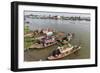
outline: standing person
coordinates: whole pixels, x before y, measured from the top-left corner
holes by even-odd
[[[71,34],[73,33],[68,33],[67,38],[68,42],[69,41],[71,40],[73,35]]]

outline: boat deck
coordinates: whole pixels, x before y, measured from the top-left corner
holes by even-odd
[[[60,59],[73,53],[81,49],[79,48],[78,48],[74,50],[73,49],[69,52],[63,53],[56,57],[52,56],[50,56],[49,55],[48,60],[55,60]]]

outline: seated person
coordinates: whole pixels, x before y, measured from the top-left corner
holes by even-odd
[[[59,49],[55,49],[57,50],[54,50],[52,55],[55,57],[56,57],[60,54],[61,54],[60,50]]]

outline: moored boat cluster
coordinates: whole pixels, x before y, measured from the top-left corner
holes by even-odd
[[[71,54],[72,53],[76,52],[77,51],[81,48],[79,45],[74,45],[76,46],[71,45],[70,42],[73,38],[74,37],[74,33],[69,33],[65,34],[64,32],[60,32],[56,31],[53,29],[48,28],[46,29],[36,30],[30,33],[24,35],[24,37],[25,37],[29,36],[34,38],[33,42],[34,41],[36,41],[36,42],[32,44],[28,49],[27,47],[28,51],[30,49],[36,49],[41,48],[41,49],[57,44],[58,45],[56,49],[52,51],[52,53],[46,58],[49,60],[54,60],[62,58]]]

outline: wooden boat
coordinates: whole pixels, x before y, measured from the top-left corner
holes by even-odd
[[[60,43],[64,44],[64,41],[69,42],[74,38],[74,33],[68,33],[67,35],[64,33],[61,34],[63,35],[56,35],[56,40],[57,38],[58,43]],[[59,34],[59,33],[58,32],[58,34]]]
[[[53,45],[57,43],[57,42],[54,36],[50,36],[52,37],[48,39],[44,37],[41,37],[37,39],[38,41],[39,42],[35,43],[28,48],[45,48]]]
[[[42,34],[41,34],[36,37],[34,37],[34,41],[39,41],[33,44],[29,47],[30,49],[33,48],[45,48],[53,45],[57,43],[56,36],[58,33],[58,32],[53,31],[49,31],[49,32],[46,30],[42,30]],[[40,31],[35,31],[38,32]],[[60,31],[59,33],[61,33]],[[56,34],[55,35],[55,33],[56,33]],[[44,35],[43,36],[43,34],[44,34]]]
[[[46,48],[50,46],[55,45],[57,42],[56,41],[52,43],[45,46],[44,46],[41,44],[36,43],[30,46],[29,49],[35,48],[39,49]]]
[[[28,32],[30,33],[24,34],[24,37],[32,37],[33,36],[33,32]]]
[[[48,44],[44,46],[41,41],[42,38],[44,38],[44,36],[37,37],[34,39],[39,41],[39,44],[38,42],[36,43],[35,43],[29,47],[30,49],[35,48],[35,49],[38,48],[36,49],[40,48],[40,49],[44,48],[57,44],[65,44],[65,41],[61,41],[63,40],[66,40],[61,38],[60,37],[56,37],[56,35],[51,36],[55,38],[55,41],[51,42]],[[60,33],[64,35],[64,33],[59,32],[58,35]],[[67,44],[69,41],[66,41]],[[60,40],[59,42],[59,38],[60,38],[61,42]],[[63,37],[63,36],[62,35],[62,37]]]
[[[28,47],[28,50],[29,48],[32,49],[32,48],[45,48],[53,45],[57,43],[62,43],[63,44],[63,40],[67,39],[67,37],[68,35],[65,35],[65,33],[64,32],[57,32],[57,31],[55,31],[53,29],[51,30],[51,29],[42,29],[42,30],[35,30],[34,32],[27,33],[26,35],[24,35],[26,37],[27,36],[27,37],[33,38],[34,40],[30,40],[30,41],[33,41],[33,44]],[[51,39],[48,40],[46,40],[48,37],[52,37]],[[71,36],[72,39],[72,34],[70,33],[69,38]],[[54,38],[54,41],[51,40],[51,39]],[[48,43],[47,41],[52,41]],[[46,42],[43,41],[46,40]],[[61,40],[59,41],[59,40]],[[34,41],[36,41],[34,42]],[[64,37],[65,37],[65,38]],[[44,38],[44,39],[43,39]],[[63,38],[64,38],[64,39]],[[68,41],[69,42],[69,41]],[[46,43],[46,44],[45,44]]]
[[[51,60],[55,60],[60,59],[73,53],[79,50],[80,50],[81,47],[79,46],[74,46],[73,48],[73,46],[69,48],[64,49],[66,50],[61,51],[61,54],[54,56],[52,54],[46,59]]]

